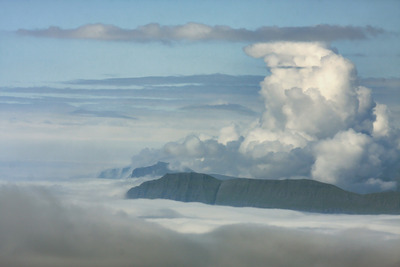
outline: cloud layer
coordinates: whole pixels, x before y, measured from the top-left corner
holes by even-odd
[[[145,147],[159,147],[169,141],[184,137],[195,129],[210,136],[218,132],[221,125],[225,125],[234,121],[238,124],[247,124],[256,119],[263,106],[258,96],[259,82],[264,78],[260,76],[235,76],[215,74],[209,75],[117,78],[98,80],[77,80],[55,87],[0,87],[0,148],[0,176],[10,179],[28,177],[40,179],[47,177],[55,178],[80,176],[93,177],[104,168],[122,166],[130,163],[130,157]]]
[[[33,30],[23,29],[18,30],[18,34],[40,37],[71,39],[88,39],[108,41],[158,42],[165,42],[188,41],[192,42],[209,41],[244,42],[290,41],[324,41],[329,42],[339,40],[363,40],[384,33],[384,30],[370,26],[363,27],[330,25],[325,24],[313,26],[293,27],[288,27],[266,26],[253,30],[242,28],[237,29],[221,25],[213,26],[191,22],[182,25],[168,26],[153,23],[138,27],[134,29],[124,29],[113,25],[97,24],[87,24],[74,29],[63,29],[55,26],[44,29]]]
[[[192,224],[192,230],[198,226],[193,222],[197,218],[200,225],[208,222],[207,216],[220,216],[212,212],[213,208],[206,205],[183,203],[168,201],[148,201],[144,203],[132,200],[118,200],[105,197],[122,184],[109,185],[100,189],[98,180],[94,183],[84,183],[57,185],[47,185],[47,189],[39,186],[6,185],[0,186],[0,265],[5,266],[178,266],[366,266],[396,266],[400,261],[398,251],[400,246],[398,235],[364,229],[353,229],[346,224],[346,219],[341,217],[329,217],[330,224],[336,220],[340,221],[337,231],[327,234],[311,229],[306,230],[241,223],[230,225],[234,219],[225,206],[222,212],[224,218],[213,218],[223,226],[201,234],[180,233],[166,229],[150,221],[156,218],[167,225],[168,220],[175,220],[181,230],[183,225]],[[286,211],[273,211],[282,225],[291,221],[290,218],[299,213]],[[247,208],[250,217],[260,214],[261,220],[263,210]],[[140,211],[147,212],[147,220],[138,218]],[[314,222],[319,228],[325,219],[320,217]],[[363,225],[371,219],[356,216]],[[245,209],[231,208],[231,212],[240,214]],[[73,203],[67,201],[66,195],[73,199]],[[54,192],[63,191],[63,197]],[[388,219],[396,221],[396,217],[392,216]],[[182,209],[187,215],[179,214]],[[109,208],[115,203],[115,209]],[[161,209],[164,205],[169,209]],[[350,220],[354,223],[354,215]]]
[[[250,126],[238,127],[230,126],[221,130],[221,136],[209,139],[191,135],[181,142],[170,142],[160,150],[146,150],[133,159],[134,163],[155,157],[196,171],[268,179],[297,178],[309,178],[334,184],[351,191],[362,192],[396,189],[396,183],[400,176],[398,166],[400,158],[399,131],[392,127],[385,106],[374,101],[368,88],[359,85],[355,67],[350,61],[333,51],[324,44],[316,42],[277,42],[273,43],[260,43],[246,47],[244,51],[252,57],[263,58],[271,74],[261,82],[261,94],[266,108],[259,121]]]

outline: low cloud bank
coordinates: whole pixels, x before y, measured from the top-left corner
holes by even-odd
[[[245,47],[245,53],[256,58],[263,58],[271,74],[265,78],[261,85],[260,93],[265,103],[265,110],[259,120],[252,125],[240,127],[234,124],[222,129],[220,136],[213,138],[206,138],[194,135],[186,137],[183,141],[167,143],[162,149],[146,149],[133,158],[133,164],[140,165],[153,163],[159,160],[169,162],[177,169],[189,168],[199,172],[213,173],[266,179],[301,178],[309,178],[337,185],[345,189],[361,193],[386,190],[395,190],[400,176],[399,164],[400,160],[399,130],[392,126],[386,106],[375,102],[369,89],[359,85],[356,69],[352,62],[338,54],[322,43],[314,42],[278,42],[274,43],[261,43]]]
[[[343,26],[323,24],[314,26],[294,27],[288,27],[266,26],[253,30],[242,28],[233,28],[223,25],[212,26],[199,23],[190,22],[182,25],[168,26],[153,23],[141,26],[134,29],[124,29],[114,25],[96,24],[87,24],[74,29],[63,29],[55,26],[44,29],[31,30],[25,29],[21,29],[17,31],[18,34],[39,37],[57,38],[66,39],[89,39],[107,41],[159,42],[170,42],[185,41],[194,42],[215,41],[238,42],[257,42],[280,41],[324,41],[329,42],[339,40],[361,40],[385,33],[383,29],[370,26],[363,27],[351,26]]]
[[[2,266],[166,266],[345,266],[397,266],[400,262],[400,241],[397,237],[388,239],[384,234],[363,229],[350,229],[334,234],[317,233],[311,230],[298,230],[264,226],[238,224],[229,226],[223,226],[205,234],[182,234],[167,230],[155,224],[133,217],[127,213],[106,208],[106,202],[93,201],[91,205],[82,203],[68,204],[42,187],[34,187],[11,185],[2,185],[0,189],[0,262]],[[173,216],[180,216],[178,212]]]

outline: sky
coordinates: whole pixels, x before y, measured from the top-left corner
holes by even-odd
[[[96,178],[104,169],[148,166],[160,161],[169,162],[169,167],[177,171],[189,168],[198,172],[262,179],[311,179],[332,184],[353,192],[364,193],[400,190],[400,1],[340,1],[238,1],[218,0],[208,1],[114,0],[82,1],[0,0],[0,266],[130,266],[134,261],[137,265],[156,266],[259,266],[268,262],[272,266],[398,266],[400,245],[399,215],[327,215],[281,210],[209,206],[198,203],[182,203],[166,200],[128,200],[123,198],[128,189],[154,177],[107,179]]]
[[[146,43],[125,41],[117,42],[100,42],[90,40],[35,38],[28,34],[17,34],[18,30],[44,30],[52,26],[67,30],[98,23],[129,30],[153,23],[157,23],[161,26],[183,25],[190,22],[204,24],[210,26],[222,25],[237,29],[255,30],[264,27],[282,27],[314,27],[318,25],[327,25],[343,27],[373,27],[377,32],[371,36],[340,38],[333,43],[339,50],[341,54],[347,54],[357,65],[359,73],[362,77],[373,77],[396,78],[399,72],[398,59],[400,51],[397,31],[400,21],[398,17],[399,7],[398,1],[343,1],[280,1],[276,3],[269,1],[203,1],[90,1],[1,1],[1,10],[0,29],[2,33],[1,56],[1,85],[15,86],[19,83],[25,85],[55,83],[66,80],[117,77],[132,77],[221,73],[230,74],[265,74],[265,69],[261,63],[251,59],[241,52],[242,48],[253,41],[239,38],[236,42],[177,42],[166,40],[167,44],[160,40]]]
[[[277,179],[309,177],[361,192],[394,188],[400,172],[394,167],[398,163],[399,93],[400,70],[399,1],[289,1],[200,1],[0,1],[0,90],[1,94],[0,141],[1,148],[0,156],[1,174],[9,179],[19,178],[96,176],[98,172],[106,168],[152,164],[162,159],[174,162],[177,168],[189,167],[196,171],[215,172],[246,177]],[[165,152],[169,142],[184,143],[191,138],[199,141],[216,140],[227,162],[210,163],[215,155],[178,151]],[[325,66],[324,74],[291,73],[289,67],[273,63],[271,52],[283,60],[293,56],[292,68],[306,68],[296,57],[312,58],[315,53],[331,57],[336,69],[320,61],[320,67]],[[345,140],[353,137],[353,149],[347,149],[353,164],[340,163],[338,152],[328,156],[328,146],[335,147],[334,142],[346,147]],[[273,92],[270,83],[290,81],[289,88],[302,87],[302,95],[287,95],[285,99]],[[268,42],[287,49],[255,48],[256,44]],[[317,88],[321,98],[307,90],[311,86]],[[290,160],[294,168],[286,172],[284,167]],[[376,158],[365,159],[373,149],[377,154]],[[237,141],[236,145],[226,146],[231,141]],[[293,42],[291,46],[278,42]],[[279,161],[280,170],[273,167]],[[285,84],[280,90],[288,92]],[[290,51],[299,51],[297,57]],[[371,186],[361,186],[365,181]],[[255,152],[264,149],[265,153]]]

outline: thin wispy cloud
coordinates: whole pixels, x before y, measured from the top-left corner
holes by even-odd
[[[46,29],[21,29],[17,31],[18,34],[39,37],[66,39],[87,39],[107,41],[157,42],[177,42],[184,41],[195,42],[214,41],[237,42],[255,42],[278,41],[322,41],[329,42],[339,40],[361,40],[385,33],[383,29],[371,26],[344,26],[323,24],[312,26],[287,27],[269,26],[260,27],[256,29],[234,28],[224,25],[220,25],[212,26],[200,23],[191,22],[186,24],[169,26],[156,23],[152,23],[131,29],[121,28],[117,26],[98,23],[99,24],[88,24],[72,29],[65,29],[55,26],[50,27]]]
[[[223,103],[225,104],[214,104],[198,105],[186,106],[181,108],[182,110],[186,110],[209,111],[214,111],[212,112],[219,111],[231,111],[236,112],[243,115],[256,115],[256,112],[248,108],[238,104]]]
[[[118,113],[113,111],[95,111],[83,109],[80,109],[73,111],[72,114],[77,115],[93,117],[112,118],[118,118],[123,119],[136,120],[136,118]]]
[[[137,77],[119,78],[97,79],[82,79],[63,82],[66,84],[71,85],[99,85],[108,86],[130,86],[134,85],[143,86],[156,86],[185,85],[200,85],[213,86],[211,85],[228,86],[239,85],[241,86],[250,84],[258,86],[261,81],[263,80],[264,76],[254,75],[229,75],[217,73],[215,74],[176,76],[157,76]]]

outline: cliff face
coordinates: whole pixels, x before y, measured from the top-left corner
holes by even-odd
[[[234,179],[223,181],[218,180],[209,175],[194,173],[180,173],[176,174],[168,174],[157,180],[149,181],[137,187],[131,188],[127,193],[127,198],[148,198],[152,199],[159,198],[188,202],[200,202],[209,204],[243,207],[275,208],[314,212],[333,213],[374,214],[384,213],[391,214],[400,214],[400,192],[392,192],[361,195],[346,191],[332,185],[310,180],[267,180],[245,179]]]

